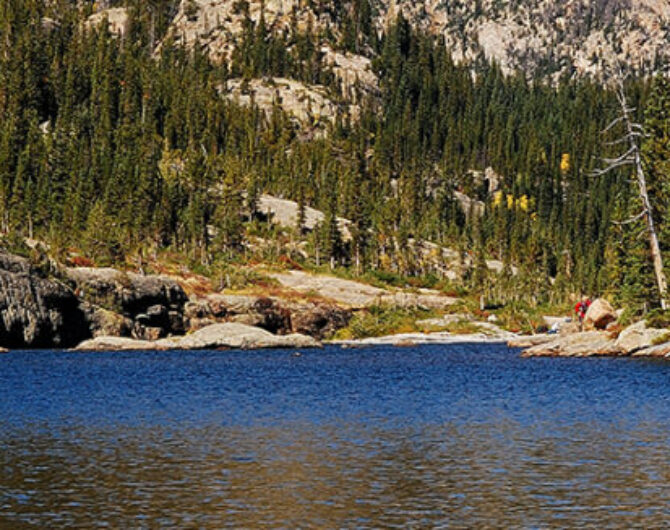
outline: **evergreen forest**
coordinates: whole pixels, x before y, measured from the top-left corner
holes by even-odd
[[[401,17],[381,36],[370,26],[367,0],[355,2],[355,19],[336,37],[311,33],[273,34],[261,23],[249,22],[233,56],[222,64],[212,62],[205,52],[167,41],[157,48],[173,15],[173,2],[126,1],[132,24],[122,39],[103,26],[83,31],[82,20],[94,9],[66,1],[4,0],[0,5],[0,231],[7,247],[26,239],[43,241],[57,259],[76,252],[98,266],[151,261],[169,255],[183,256],[194,270],[212,271],[259,263],[295,263],[308,269],[326,268],[352,275],[375,274],[407,279],[418,278],[427,286],[445,282],[442,269],[418,250],[422,241],[449,248],[472,263],[460,286],[496,300],[525,299],[532,303],[560,302],[580,294],[605,294],[641,310],[657,303],[644,221],[624,222],[639,212],[639,199],[629,168],[594,177],[606,157],[616,157],[627,149],[616,143],[619,131],[603,132],[620,112],[614,89],[583,78],[568,77],[553,83],[519,74],[505,76],[496,63],[455,64],[440,39],[415,30]],[[357,120],[343,113],[325,125],[326,134],[308,135],[277,105],[270,114],[221,96],[227,80],[281,77],[325,87],[341,108],[347,105],[333,72],[321,65],[319,43],[326,39],[339,52],[367,49],[380,82],[378,94],[360,93]],[[638,122],[645,124],[642,152],[662,248],[670,257],[670,82],[661,77],[626,80],[625,90]],[[325,220],[313,231],[305,230],[300,220],[292,230],[274,225],[257,210],[262,193],[284,198],[323,211]],[[488,181],[474,177],[488,168],[500,176],[500,188],[491,194]],[[464,195],[485,206],[482,212],[468,211],[457,197]],[[351,239],[343,239],[336,218],[350,219]],[[497,275],[485,267],[485,260],[500,260],[504,268]]]

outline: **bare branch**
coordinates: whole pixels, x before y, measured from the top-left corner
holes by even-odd
[[[634,165],[635,161],[630,159],[614,164],[608,166],[608,167],[596,170],[591,173],[591,176],[602,176],[609,173],[614,170],[620,167]]]
[[[620,123],[626,120],[626,116],[620,116],[608,124],[608,125],[601,133],[601,134],[605,134],[607,133],[613,128]]]
[[[629,157],[637,152],[637,145],[634,145],[625,153],[616,158],[612,159],[607,158],[603,158],[603,161],[608,165],[613,165],[631,158]]]
[[[613,221],[613,224],[620,225],[626,225],[631,224],[643,218],[648,213],[647,209],[644,209],[641,213],[632,217],[627,220],[623,221]]]
[[[645,138],[649,136],[640,132],[632,132],[627,134],[623,137],[619,139],[605,143],[606,146],[614,146],[623,144],[627,144],[640,138]]]
[[[619,167],[619,165],[634,164],[635,164],[635,157],[633,156],[627,156],[629,157],[618,159],[603,159],[605,163],[609,166],[615,166]]]

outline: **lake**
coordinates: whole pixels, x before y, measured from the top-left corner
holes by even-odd
[[[380,347],[346,350],[333,346],[296,355],[294,351],[80,354],[60,352],[18,352],[0,356],[0,527],[218,528],[223,527],[560,527],[582,525],[597,527],[657,527],[670,526],[670,361],[627,359],[521,359],[516,351],[500,345],[450,345],[407,348]]]

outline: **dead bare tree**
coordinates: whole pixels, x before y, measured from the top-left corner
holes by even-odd
[[[634,168],[639,197],[642,203],[642,211],[629,219],[618,224],[629,224],[644,218],[646,224],[646,229],[654,270],[655,280],[659,294],[661,307],[665,310],[667,306],[667,281],[664,271],[663,261],[651,203],[641,155],[640,142],[645,136],[645,131],[642,125],[634,121],[633,114],[636,110],[628,105],[624,87],[623,76],[619,75],[617,79],[617,98],[621,109],[620,115],[607,126],[602,134],[607,134],[618,126],[623,126],[624,135],[619,138],[606,144],[612,146],[618,145],[627,146],[628,150],[616,158],[604,158],[603,160],[606,166],[593,172],[593,176],[601,176],[623,167],[630,167]]]

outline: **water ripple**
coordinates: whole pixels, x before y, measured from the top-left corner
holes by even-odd
[[[632,360],[521,360],[516,352],[497,346],[468,345],[395,349],[305,351],[298,359],[286,351],[258,352],[76,355],[52,352],[13,353],[0,359],[0,527],[223,527],[501,527],[534,528],[582,526],[599,528],[664,527],[670,525],[670,364]]]

